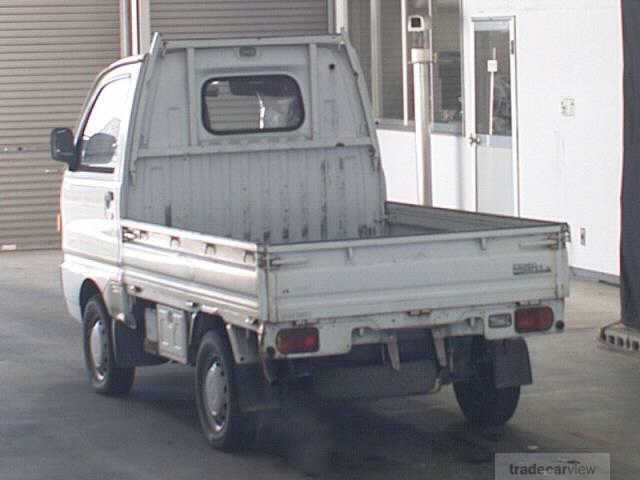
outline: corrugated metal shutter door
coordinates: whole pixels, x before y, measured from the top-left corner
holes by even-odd
[[[17,249],[56,248],[60,242],[56,223],[59,201],[59,188],[64,165],[50,160],[48,143],[50,129],[57,126],[75,127],[82,104],[95,75],[103,68],[119,58],[119,0],[0,0],[0,250]]]
[[[205,0],[150,0],[151,32],[160,32],[168,39],[239,37],[246,36],[327,34],[329,27],[327,0]]]

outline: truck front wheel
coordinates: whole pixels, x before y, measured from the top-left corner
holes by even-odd
[[[93,388],[99,393],[109,395],[121,395],[129,392],[133,384],[135,376],[135,367],[122,368],[116,365],[113,346],[112,329],[112,320],[105,307],[100,296],[96,295],[87,302],[83,315],[83,339],[86,370]]]
[[[214,448],[226,451],[235,451],[252,441],[255,431],[252,418],[240,410],[237,393],[234,370],[235,363],[228,339],[215,330],[211,330],[202,337],[196,358],[196,372],[195,387],[196,405],[202,429],[209,444]]]

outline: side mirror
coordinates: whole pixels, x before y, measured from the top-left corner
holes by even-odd
[[[71,169],[75,166],[77,156],[74,144],[74,139],[72,131],[67,128],[56,128],[51,131],[50,142],[51,156],[53,160],[59,161],[68,164]]]

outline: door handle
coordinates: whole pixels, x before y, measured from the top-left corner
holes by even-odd
[[[114,199],[114,193],[111,191],[107,191],[106,193],[105,191],[104,200],[105,208],[110,208],[110,206]]]
[[[481,141],[478,135],[472,134],[471,134],[468,139],[471,146],[478,145],[480,145]]]

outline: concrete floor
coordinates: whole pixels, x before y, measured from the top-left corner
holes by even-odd
[[[243,454],[230,455],[210,450],[201,437],[193,404],[192,369],[176,366],[141,368],[131,396],[119,399],[105,398],[92,393],[85,379],[79,326],[67,316],[60,291],[58,268],[60,255],[54,252],[0,254],[0,480],[175,479],[227,478],[236,480],[305,478],[299,467],[300,459],[269,441]],[[483,432],[466,426],[449,388],[432,397],[382,401],[371,405],[354,406],[332,414],[329,424],[334,433],[332,463],[322,478],[413,479],[493,479],[493,452],[611,452],[614,479],[640,479],[640,360],[597,348],[595,339],[598,327],[618,319],[618,289],[593,283],[574,282],[565,334],[534,338],[529,341],[536,384],[524,390],[519,410],[507,428]],[[307,435],[306,452],[317,450],[318,437],[312,432]]]

